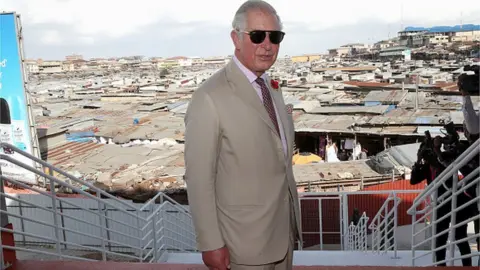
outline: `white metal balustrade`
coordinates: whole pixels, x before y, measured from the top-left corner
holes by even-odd
[[[401,198],[397,196],[397,194],[395,191],[390,193],[388,197],[373,219],[368,229],[371,229],[372,243],[372,250],[379,253],[385,253],[388,251],[393,250],[394,254],[394,258],[397,258],[397,254],[398,248],[397,238],[396,234],[398,226],[398,207],[401,202]]]
[[[347,250],[360,251],[366,251],[368,248],[368,237],[367,226],[369,219],[364,211],[356,226],[352,221],[349,227],[346,237],[347,237]]]
[[[379,190],[375,191],[335,192],[308,192],[299,194],[300,205],[303,205],[302,215],[308,215],[307,219],[302,217],[302,222],[310,221],[313,216],[318,216],[318,228],[313,231],[302,231],[304,239],[311,235],[319,235],[319,250],[325,250],[324,235],[339,235],[340,241],[339,246],[340,250],[351,250],[352,246],[351,240],[353,235],[348,232],[353,228],[349,222],[349,204],[348,200],[349,196],[366,195],[388,195],[386,200],[378,212],[374,221],[367,216],[368,220],[372,224],[370,229],[381,233],[385,232],[390,233],[389,239],[395,243],[397,242],[397,235],[396,230],[398,227],[398,207],[401,203],[400,194],[419,194],[422,190],[397,190],[393,193],[392,191],[384,191]],[[338,201],[339,216],[338,221],[338,231],[325,231],[323,222],[327,217],[331,218],[322,206],[327,201]],[[382,247],[381,251],[396,250],[397,244],[388,246],[388,250],[386,244],[381,245],[382,238],[378,237],[378,245],[374,247],[368,240],[370,236],[374,238],[373,232],[369,234],[367,229],[367,237],[365,241],[367,248],[371,247],[374,250]],[[384,216],[390,217],[390,227],[395,227],[388,231],[375,225],[386,223]],[[318,208],[317,213],[307,211],[306,202],[315,202],[315,205],[309,207]],[[390,205],[385,215],[386,205]],[[335,250],[338,248],[331,245],[331,249]],[[312,246],[306,246],[305,248],[312,249]]]
[[[49,169],[49,174],[19,162],[5,154],[0,154],[1,159],[30,171],[46,179],[48,192],[2,175],[0,183],[6,182],[35,192],[39,195],[12,195],[1,192],[0,195],[8,201],[7,210],[0,209],[1,214],[7,214],[13,226],[13,230],[1,228],[2,232],[14,233],[16,246],[11,246],[0,243],[0,249],[15,250],[19,253],[28,253],[41,254],[42,258],[78,260],[104,260],[150,262],[162,261],[167,251],[196,251],[195,236],[191,216],[188,210],[163,193],[159,193],[145,204],[140,206],[129,201],[119,199],[87,182],[77,178],[9,144],[0,143],[0,147],[7,147]],[[83,198],[60,198],[56,192],[57,188],[67,188],[83,196]],[[53,171],[63,175],[70,183],[60,180],[53,176]],[[87,186],[88,192],[81,188]]]
[[[433,260],[431,265],[436,265],[443,264],[454,265],[455,260],[460,260],[466,258],[472,258],[480,256],[480,252],[478,250],[462,256],[455,252],[456,244],[466,241],[474,242],[480,235],[477,230],[475,234],[462,239],[456,239],[455,234],[455,229],[480,218],[480,215],[471,213],[468,219],[458,222],[457,215],[460,211],[468,207],[480,207],[480,168],[477,168],[463,179],[459,181],[458,173],[460,169],[477,156],[480,152],[480,140],[477,140],[436,178],[422,193],[417,196],[408,212],[412,217],[412,265],[416,266],[416,261],[424,256],[432,256]],[[467,190],[471,190],[476,189],[477,196],[462,205],[458,205],[457,198],[464,195]],[[450,234],[450,241],[441,247],[436,247],[435,240],[437,237],[445,232]],[[449,228],[440,232],[436,230],[438,223],[446,219],[450,219],[450,224]],[[444,260],[438,261],[435,260],[435,252],[445,248],[449,249]],[[449,206],[446,204],[451,204],[449,209],[454,209],[441,217],[437,217],[437,211],[443,206]],[[431,248],[428,252],[416,253],[426,244],[430,244]],[[438,198],[437,191],[443,185],[447,191]],[[423,239],[417,243],[416,238],[421,234],[426,234],[430,236]],[[429,221],[425,227],[418,226],[426,220]],[[452,180],[451,187],[446,184]]]

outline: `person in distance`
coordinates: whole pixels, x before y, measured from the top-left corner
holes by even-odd
[[[188,198],[196,233],[198,249],[202,252],[203,263],[211,269],[292,269],[292,260],[295,241],[301,242],[299,202],[292,167],[294,128],[290,107],[286,106],[277,82],[270,79],[265,72],[274,64],[284,35],[280,18],[274,8],[264,1],[250,0],[241,5],[233,19],[231,36],[235,49],[232,61],[202,84],[192,97],[185,118],[185,180],[187,184]]]

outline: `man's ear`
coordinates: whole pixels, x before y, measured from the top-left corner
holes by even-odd
[[[240,49],[240,45],[241,41],[239,37],[237,32],[234,30],[232,30],[231,33],[231,38],[234,44],[236,50]]]

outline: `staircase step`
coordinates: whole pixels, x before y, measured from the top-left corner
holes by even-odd
[[[385,254],[378,254],[371,251],[364,252],[358,251],[294,251],[294,266],[316,266],[320,265],[325,266],[411,266],[412,262],[411,257],[411,251],[397,251],[397,258],[394,258],[394,252],[389,252]],[[201,253],[169,253],[166,263],[181,264],[202,264]],[[431,264],[432,260],[431,255],[427,255],[415,261],[417,266],[423,266]],[[427,251],[417,251],[416,256],[420,255]],[[456,261],[455,265],[461,266],[461,261]],[[473,258],[474,265],[476,266],[477,258]]]

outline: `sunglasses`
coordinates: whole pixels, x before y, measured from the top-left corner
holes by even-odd
[[[249,31],[240,31],[240,32],[248,34],[250,37],[251,42],[255,44],[259,44],[263,43],[267,35],[267,32],[269,35],[269,39],[272,44],[276,44],[277,45],[281,43],[285,35],[285,33],[281,31],[271,31],[257,30],[256,30],[248,32]]]

